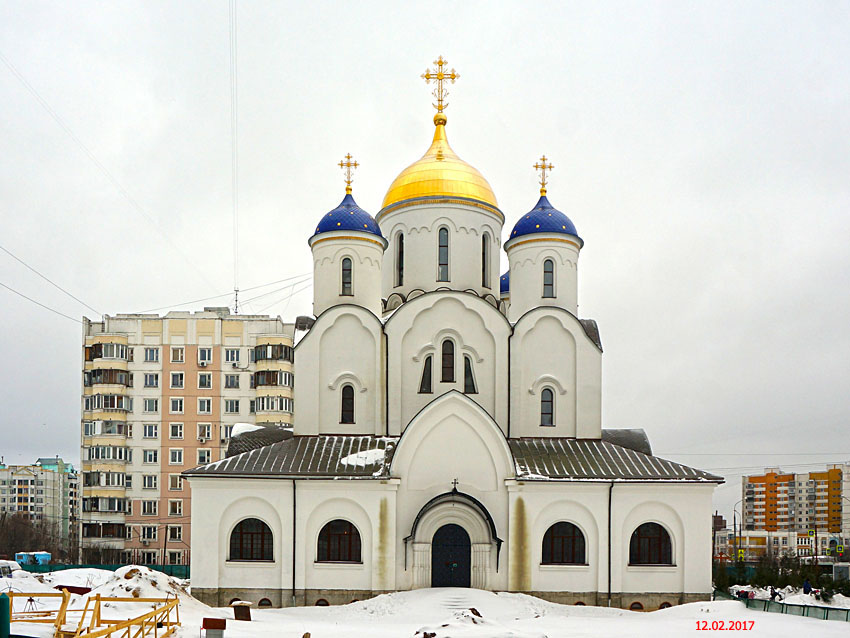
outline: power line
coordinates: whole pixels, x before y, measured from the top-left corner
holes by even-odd
[[[239,299],[238,274],[238,204],[239,200],[238,179],[238,73],[237,50],[237,9],[236,0],[230,0],[230,87],[231,109],[231,152],[232,186],[233,243],[234,305],[234,312],[238,314]]]
[[[101,313],[54,282],[34,268],[12,253],[0,244],[0,250],[5,252],[14,259],[46,281],[76,301],[97,314],[102,317],[102,313]]]
[[[173,242],[154,217],[145,210],[141,205],[82,141],[38,92],[5,56],[0,51],[0,59],[18,80],[33,96],[61,128],[77,145],[90,160],[129,203],[139,213],[150,221],[176,253],[182,256],[201,276],[209,285],[213,285],[191,259]]]
[[[82,321],[80,320],[65,314],[35,300],[0,282],[0,286],[25,299],[51,312],[71,320],[77,323],[82,323]]]

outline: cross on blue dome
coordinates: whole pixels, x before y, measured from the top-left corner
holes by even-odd
[[[322,233],[334,231],[357,231],[369,233],[383,237],[377,222],[370,214],[357,205],[352,195],[348,193],[337,207],[327,213],[318,223],[314,236]]]
[[[545,195],[542,195],[533,209],[521,217],[512,230],[509,239],[535,233],[557,233],[570,235],[578,237],[577,231],[572,221],[563,213],[554,208],[550,203]]]

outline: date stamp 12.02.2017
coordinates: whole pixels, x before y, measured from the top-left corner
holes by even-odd
[[[722,631],[747,631],[752,630],[755,624],[754,620],[731,621],[723,620],[711,621],[701,620],[697,620],[695,630]]]

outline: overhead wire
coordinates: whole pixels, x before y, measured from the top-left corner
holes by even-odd
[[[0,249],[34,273],[82,305],[96,313],[97,315],[102,316],[102,313],[60,286],[18,257],[0,244]]]
[[[180,247],[176,245],[162,228],[159,223],[131,194],[106,167],[64,121],[61,117],[5,56],[0,51],[0,59],[16,78],[27,90],[60,127],[74,142],[79,148],[136,211],[146,218],[159,232],[165,240],[174,250],[177,254],[184,258],[209,285],[213,285],[195,262],[190,259]]]
[[[75,318],[52,308],[40,302],[35,300],[20,292],[0,282],[0,286],[21,297],[53,313],[71,320],[77,323],[83,323],[80,319]]]
[[[231,114],[231,138],[232,200],[233,234],[233,266],[234,288],[234,312],[238,315],[239,303],[238,266],[238,211],[239,195],[238,172],[238,74],[237,51],[237,9],[236,0],[229,0],[230,15],[230,82]]]

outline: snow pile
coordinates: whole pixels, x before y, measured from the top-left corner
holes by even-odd
[[[91,568],[78,568],[74,569],[63,570],[35,575],[40,581],[53,587],[60,588],[64,586],[71,587],[86,587],[92,589],[96,588],[104,584],[115,575],[113,571]]]
[[[452,619],[439,625],[434,625],[422,627],[415,633],[414,638],[547,638],[546,634],[539,632],[522,632],[510,629],[499,621],[486,619],[475,607],[455,612]]]
[[[386,449],[371,449],[351,454],[343,458],[338,462],[343,465],[352,465],[362,467],[382,462],[384,461]]]
[[[781,589],[777,588],[776,591],[780,593],[781,597],[776,599],[776,602],[783,602],[789,604],[797,605],[820,606],[838,608],[850,608],[850,598],[841,594],[835,594],[829,602],[820,599],[813,594],[804,594],[802,590],[789,586]],[[769,588],[761,588],[748,585],[741,586],[736,585],[729,588],[730,594],[734,596],[740,591],[752,591],[756,600],[770,600],[770,592]]]
[[[263,426],[259,426],[254,424],[248,423],[236,423],[233,427],[231,433],[231,438],[234,438],[240,435],[245,433],[254,431],[264,429]]]
[[[178,597],[181,604],[206,609],[210,608],[193,598],[187,591],[182,581],[147,567],[131,565],[119,568],[104,582],[82,598],[83,599],[99,594],[103,597],[158,598],[162,599]]]

